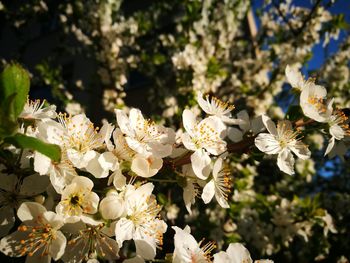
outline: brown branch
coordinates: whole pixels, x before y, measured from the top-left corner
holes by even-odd
[[[300,28],[296,31],[296,35],[299,35],[301,33],[312,18],[313,15],[317,9],[321,2],[321,0],[317,0],[317,1],[312,8],[308,16],[303,22],[303,23]]]
[[[306,121],[302,120],[304,119],[300,119],[295,122],[295,126],[296,128],[304,126],[315,123],[315,120],[311,119],[310,119]]]
[[[274,1],[272,1],[273,4],[277,11],[279,15],[288,26],[290,30],[293,34],[295,36],[299,35],[298,34],[297,32],[293,27],[290,22],[285,16],[282,12],[280,8],[279,4]]]
[[[256,136],[251,136],[237,143],[231,143],[227,145],[227,152],[230,153],[243,153],[247,152],[252,145],[254,145],[254,141]],[[166,166],[170,167],[175,170],[177,167],[191,163],[191,159],[190,158],[193,152],[189,152],[180,158],[176,160],[170,160],[168,159],[164,160],[165,167]],[[295,128],[302,127],[316,122],[312,119],[310,119],[305,121],[302,119],[300,119],[294,122],[294,124]]]
[[[231,143],[227,145],[227,152],[232,153],[243,153],[247,151],[254,143],[255,136],[251,136],[253,137],[249,137],[242,141],[237,143]],[[165,159],[164,164],[173,168],[174,169],[177,167],[191,163],[191,159],[190,158],[193,153],[194,152],[189,152],[179,159],[174,161],[172,160],[166,160]]]

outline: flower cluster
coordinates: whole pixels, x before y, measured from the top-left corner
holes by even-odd
[[[37,138],[44,142],[58,145],[61,151],[60,161],[53,160],[39,151],[28,151],[24,157],[31,160],[35,174],[21,179],[20,174],[4,176],[4,208],[8,207],[11,212],[3,211],[4,216],[9,217],[9,222],[1,230],[4,237],[0,243],[0,250],[7,255],[17,257],[26,255],[29,261],[44,262],[61,259],[65,262],[79,262],[95,259],[117,260],[124,245],[132,240],[135,245],[135,260],[153,260],[163,244],[163,236],[169,226],[160,216],[162,209],[153,193],[154,187],[152,180],[163,168],[165,164],[171,164],[178,177],[185,180],[184,191],[184,201],[189,212],[196,198],[202,190],[201,197],[206,204],[210,202],[214,196],[221,207],[228,208],[231,189],[231,174],[225,160],[228,152],[226,139],[229,125],[249,125],[246,118],[234,119],[231,114],[234,107],[214,97],[204,99],[200,92],[197,98],[199,105],[208,116],[199,122],[194,112],[186,108],[183,114],[183,124],[185,132],[176,140],[176,132],[144,117],[139,109],[131,109],[128,114],[120,109],[115,111],[117,127],[106,121],[100,130],[83,114],[71,116],[66,114],[57,114],[54,106],[45,107],[44,103],[28,101],[19,117],[27,123],[26,129],[19,129],[23,134]],[[184,230],[175,227],[175,249],[172,262],[212,261],[210,252],[216,247],[212,243],[202,246],[196,242],[189,233],[188,228]],[[22,222],[17,231],[6,235],[13,226],[15,218],[13,207],[17,210],[17,216]],[[221,257],[232,257],[232,246],[229,250],[214,256],[214,261],[219,261]],[[248,253],[240,247],[244,257],[250,258]],[[179,243],[185,242],[189,249],[184,249]],[[186,157],[190,160],[181,164]],[[30,184],[36,187],[29,190]],[[11,196],[8,200],[6,190]]]

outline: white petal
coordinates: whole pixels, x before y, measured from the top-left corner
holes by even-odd
[[[106,238],[101,242],[99,247],[98,252],[99,255],[103,255],[104,254],[103,258],[107,260],[115,262],[115,260],[119,258],[119,254],[118,256],[119,251],[119,247],[117,243],[114,239],[108,237],[104,237]]]
[[[333,148],[335,144],[335,138],[333,137],[332,136],[328,143],[328,145],[325,151],[324,156],[329,154]]]
[[[18,181],[17,176],[13,174],[8,175],[3,173],[0,173],[0,188],[6,191],[7,191],[11,192],[15,190],[16,185]]]
[[[49,186],[50,182],[49,178],[46,176],[40,176],[39,174],[35,174],[24,178],[23,182],[20,189],[20,194],[28,196],[32,196],[37,195],[45,191],[48,186]]]
[[[6,235],[11,229],[14,225],[15,220],[14,209],[10,206],[2,206],[0,209],[0,237],[2,237]]]
[[[99,197],[96,193],[92,192],[89,192],[91,193],[85,195],[83,202],[84,212],[90,214],[95,214],[97,211],[99,201]]]
[[[131,220],[129,220],[125,218],[121,218],[117,223],[116,225],[115,232],[115,237],[119,247],[122,247],[123,242],[126,240],[130,240],[133,238],[134,226]]]
[[[117,165],[118,165],[118,160],[115,155],[111,152],[105,152],[101,154],[98,160],[100,164],[104,171],[105,170],[109,170],[113,171],[115,170]]]
[[[292,154],[289,150],[285,149],[279,153],[278,156],[277,160],[277,164],[281,171],[282,171],[290,175],[294,174],[294,162],[295,162],[294,158]]]
[[[247,263],[251,263],[253,262],[250,256],[250,254],[248,250],[242,245],[238,243],[231,243],[226,251],[229,256],[231,260],[230,262],[233,263],[240,263],[244,262]]]
[[[198,92],[197,99],[197,101],[202,110],[208,114],[212,114],[212,111],[211,113],[210,108],[207,101],[203,99],[203,94],[200,92]]]
[[[277,135],[278,133],[277,134],[277,129],[275,124],[268,116],[264,115],[261,116],[262,120],[262,121],[266,128],[269,132],[269,133],[273,135]]]
[[[345,134],[344,130],[338,125],[332,125],[329,130],[329,131],[332,136],[333,137],[338,140],[340,140],[344,138]]]
[[[206,204],[210,202],[214,196],[215,192],[215,185],[214,180],[212,180],[208,182],[203,189],[202,196],[201,194],[202,199],[204,202]]]
[[[262,116],[261,116],[254,118],[251,122],[251,129],[253,133],[253,134],[257,134],[263,131],[265,127],[263,122],[262,120]]]
[[[8,235],[1,239],[0,244],[0,252],[1,252],[8,256],[13,257],[18,257],[22,256],[21,251],[22,246],[20,243],[21,240],[26,240],[28,237],[29,232],[18,231],[16,231]]]
[[[125,134],[129,136],[134,136],[134,133],[130,125],[130,123],[129,119],[125,113],[121,110],[117,109],[115,111],[118,125],[121,131]]]
[[[25,263],[50,263],[51,261],[51,257],[50,255],[46,255],[42,256],[42,255],[44,252],[44,247],[43,247],[39,249],[32,255],[34,256],[29,256],[29,254],[26,258]]]
[[[243,137],[243,135],[242,131],[236,128],[234,128],[230,127],[229,129],[228,127],[228,137],[231,141],[236,142],[242,141]]]
[[[195,203],[196,192],[193,184],[191,181],[187,181],[187,184],[185,188],[183,188],[183,198],[186,208],[190,215],[191,213],[192,215],[191,209],[191,205]]]
[[[186,108],[183,112],[182,116],[183,120],[183,125],[185,129],[190,135],[191,136],[193,136],[193,130],[196,125],[197,125],[196,121],[196,117],[193,112],[187,109]]]
[[[126,184],[126,177],[122,174],[120,170],[119,169],[115,171],[111,176],[113,179],[113,184],[117,190],[121,190]]]
[[[242,130],[246,132],[247,131],[250,129],[250,124],[248,112],[245,110],[243,110],[237,113],[237,117],[243,121],[243,123],[239,124],[239,126]]]
[[[280,152],[281,150],[280,144],[279,143],[275,138],[273,135],[266,133],[260,133],[255,139],[255,144],[257,148],[261,151],[266,153],[267,154],[276,154]]]
[[[214,164],[212,173],[215,180],[217,179],[218,174],[222,168],[223,160],[221,157],[218,157]]]
[[[43,206],[35,202],[23,202],[18,209],[17,214],[17,215],[22,222],[32,220],[36,220],[40,214],[41,216],[45,211],[46,213],[46,208]]]
[[[113,150],[113,146],[110,140],[111,137],[114,129],[114,125],[111,124],[107,122],[105,122],[101,128],[99,132],[99,134],[103,140],[106,144],[108,150],[111,151]]]
[[[299,141],[296,141],[293,145],[289,147],[293,152],[295,154],[301,159],[305,160],[310,158],[311,154],[310,150],[308,149],[306,145]]]
[[[187,133],[183,133],[181,136],[182,143],[183,143],[186,148],[186,149],[194,151],[196,151],[197,147],[196,146],[193,142],[189,134]]]
[[[156,248],[155,241],[151,238],[147,238],[143,239],[138,239],[134,240],[135,242],[136,250],[136,254],[140,256],[146,260],[151,260],[155,258],[156,252]]]
[[[129,118],[130,126],[137,134],[138,129],[143,130],[145,121],[141,111],[138,109],[132,108],[129,113]],[[132,137],[134,137],[133,135]]]
[[[232,262],[229,256],[226,252],[221,251],[221,252],[214,254],[214,259],[213,263],[232,263]]]
[[[204,180],[209,177],[210,171],[210,166],[211,160],[208,154],[203,150],[196,150],[191,156],[191,162],[193,170],[197,177]]]
[[[172,145],[168,144],[163,144],[159,142],[151,142],[147,145],[151,148],[152,156],[153,156],[158,159],[167,157],[167,156],[171,155],[173,149]]]
[[[217,201],[221,207],[226,209],[230,207],[226,199],[222,194],[216,186],[215,189],[215,197]]]
[[[116,219],[122,215],[124,211],[124,204],[123,199],[119,197],[114,195],[109,195],[102,199],[100,203],[99,210],[101,214],[104,219]]]
[[[61,231],[57,231],[56,234],[56,238],[52,240],[50,248],[50,254],[53,258],[56,261],[61,258],[65,251],[66,245],[66,238],[62,233]]]
[[[55,229],[60,229],[64,224],[64,220],[62,216],[55,213],[51,211],[47,211],[42,214],[44,220],[48,223]]]
[[[304,79],[300,72],[294,67],[287,65],[285,70],[285,74],[287,78],[288,81],[293,88],[298,88],[296,89],[302,90],[304,86]]]
[[[80,189],[85,189],[86,191],[90,191],[93,187],[94,186],[93,181],[88,178],[84,176],[77,176],[72,180],[72,184],[76,184]]]
[[[34,170],[40,174],[40,175],[44,175],[48,174],[51,166],[52,166],[51,159],[44,155],[38,152],[35,152],[34,155]]]

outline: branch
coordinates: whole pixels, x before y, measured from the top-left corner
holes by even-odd
[[[302,33],[303,30],[312,18],[312,17],[314,13],[317,9],[321,2],[321,0],[317,0],[317,1],[312,8],[308,16],[303,22],[303,23],[300,28],[296,31],[296,36],[297,36],[301,33]]]
[[[296,30],[294,29],[289,20],[285,17],[280,8],[279,4],[278,4],[274,1],[272,1],[272,2],[278,13],[281,18],[282,16],[283,21],[287,24],[290,30],[293,34],[295,36],[299,35],[298,34]]]

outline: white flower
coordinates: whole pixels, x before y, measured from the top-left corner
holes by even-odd
[[[182,134],[181,138],[183,143],[186,148],[194,152],[191,156],[191,162],[193,170],[199,179],[205,179],[209,176],[210,170],[210,164],[211,160],[208,154],[218,155],[222,153],[226,150],[226,142],[222,140],[223,133],[226,128],[220,119],[216,117],[210,117],[203,120],[199,123],[196,122],[196,117],[191,111],[186,109],[183,113],[183,123],[186,133]]]
[[[332,137],[329,141],[329,143],[325,152],[325,155],[329,154],[333,148],[335,144],[335,140],[341,140],[345,138],[346,136],[350,136],[350,130],[348,122],[348,118],[341,110],[337,110],[328,120],[329,128],[329,132]]]
[[[199,187],[197,182],[199,180],[194,173],[191,165],[186,165],[182,166],[182,174],[185,178],[186,180],[186,184],[184,188],[183,189],[183,198],[185,205],[186,208],[190,215],[191,213],[192,215],[191,207],[195,202],[195,197],[200,195],[199,194]]]
[[[285,70],[285,74],[288,81],[292,87],[297,89],[301,91],[304,90],[305,87],[306,89],[309,83],[308,82],[304,80],[304,78],[300,72],[296,67],[292,67],[288,65],[287,65]]]
[[[56,192],[61,194],[64,188],[69,184],[70,184],[74,177],[78,176],[72,164],[68,159],[66,154],[62,152],[62,157],[60,163],[56,163],[46,156],[38,152],[34,152],[34,170],[41,175],[49,175],[51,184],[55,188]]]
[[[224,102],[213,96],[209,102],[209,95],[206,96],[206,100],[203,99],[203,95],[200,91],[197,96],[197,101],[199,105],[202,109],[205,112],[209,115],[215,116],[222,120],[224,123],[235,124],[239,124],[235,122],[236,120],[232,119],[231,112],[235,107],[234,106]]]
[[[249,116],[246,110],[244,110],[237,113],[238,120],[242,121],[239,125],[239,129],[234,127],[229,127],[228,132],[228,138],[234,142],[238,142],[242,140],[245,133],[251,130],[253,134],[254,135],[258,133],[262,130],[264,126],[262,122],[261,117],[254,118],[253,120],[250,120]]]
[[[231,183],[230,174],[230,170],[223,167],[223,161],[220,157],[215,161],[212,173],[214,177],[204,186],[202,194],[202,198],[205,204],[209,203],[215,195],[215,197],[221,207],[225,208],[229,208],[228,199],[228,195],[230,192]]]
[[[290,122],[286,120],[278,122],[277,128],[270,118],[266,116],[262,116],[263,122],[269,133],[260,133],[255,139],[255,144],[259,150],[268,154],[278,154],[277,164],[280,170],[288,174],[294,174],[294,158],[292,152],[300,158],[304,160],[310,158],[311,153],[308,149],[297,137],[299,133],[297,131],[293,131],[292,126]]]
[[[47,119],[51,119],[56,118],[57,114],[56,111],[56,107],[55,105],[51,105],[47,107],[44,107],[45,101],[44,99],[41,103],[40,100],[31,101],[29,98],[24,106],[23,110],[19,116],[19,118],[28,119],[40,120]]]
[[[123,134],[120,129],[116,128],[113,133],[113,137],[114,145],[115,145],[112,151],[113,153],[118,159],[119,160],[131,161],[134,156],[136,153],[135,151],[130,148]]]
[[[120,217],[124,212],[124,202],[123,200],[115,190],[112,190],[107,193],[106,197],[102,199],[100,203],[99,210],[101,214],[104,219],[116,219]]]
[[[58,260],[63,255],[66,245],[66,238],[59,229],[63,226],[63,219],[58,215],[50,211],[46,211],[46,208],[37,203],[31,202],[24,202],[19,208],[17,212],[18,217],[24,223],[19,226],[17,231],[1,239],[0,244],[0,251],[4,253],[5,255],[13,257],[19,257],[27,255],[27,259],[26,262],[51,262],[51,258]]]
[[[75,228],[71,239],[68,241],[67,245],[66,250],[62,258],[65,263],[79,263],[85,261],[89,262],[89,260],[96,260],[96,258],[100,258],[104,259],[108,261],[114,261],[119,258],[119,247],[117,243],[114,239],[110,238],[110,230],[102,223],[92,225],[90,224],[83,224],[80,222],[71,226]]]
[[[106,134],[110,133],[110,129],[102,127],[100,133],[96,130],[91,122],[83,113],[72,117],[68,117],[64,115],[59,116],[60,123],[49,121],[38,124],[39,133],[39,137],[51,143],[58,144],[67,154],[68,159],[72,162],[74,166],[80,169],[85,168],[92,159],[98,157],[94,150],[103,146],[106,139]]]
[[[194,262],[199,263],[207,263],[211,262],[211,257],[210,253],[216,247],[213,242],[209,242],[201,247],[201,242],[198,243],[195,239],[190,233],[190,227],[186,226],[183,230],[175,226],[172,228],[175,230],[174,243],[175,247],[173,255],[173,263],[190,263]]]
[[[172,151],[173,146],[172,145],[175,141],[175,133],[172,129],[163,127],[163,126],[155,124],[154,122],[149,120],[145,120],[140,110],[136,109],[131,109],[128,117],[124,112],[120,110],[116,110],[116,115],[118,124],[121,131],[126,135],[125,139],[130,148],[139,153],[147,157],[151,155],[157,158],[163,158],[170,155]]]
[[[163,164],[163,160],[154,158],[151,156],[147,158],[142,155],[138,154],[133,158],[131,165],[131,170],[139,176],[147,178],[155,175],[161,169]]]
[[[76,176],[72,181],[67,187],[63,190],[60,203],[56,207],[57,213],[63,215],[67,217],[73,217],[75,218],[70,218],[71,222],[78,221],[80,216],[84,213],[91,214],[96,214],[99,201],[99,196],[95,193],[91,191],[93,187],[93,182],[89,178],[82,176]]]
[[[323,86],[317,85],[313,83],[309,83],[308,87],[303,89],[300,95],[300,105],[305,115],[306,116],[318,122],[326,122],[332,113],[333,109],[332,105],[334,100],[327,101],[327,91]]]
[[[252,259],[249,252],[242,244],[238,243],[231,243],[227,249],[226,252],[222,251],[214,255],[214,259],[213,263],[253,263]],[[273,263],[273,261],[271,260],[255,260],[254,262],[257,263]]]
[[[43,178],[37,174],[35,174],[25,177],[23,180],[18,178],[17,176],[13,174],[7,175],[0,173],[0,238],[7,234],[14,225],[15,221],[15,211],[21,202],[27,201],[45,191],[49,184],[48,178]]]
[[[334,225],[332,216],[326,211],[325,210],[325,215],[320,217],[323,220],[324,224],[324,236],[327,236],[329,231],[332,233],[337,233],[337,231]]]
[[[157,218],[161,209],[152,193],[154,187],[152,183],[147,183],[135,189],[133,185],[128,185],[125,194],[125,215],[116,223],[115,233],[116,239],[120,247],[121,247],[124,241],[133,239],[136,247],[136,254],[147,260],[155,259],[156,251],[156,247],[162,245],[162,237],[167,228],[167,226],[164,221]]]
[[[314,79],[309,78],[306,82],[303,77],[299,71],[287,65],[285,72],[288,80],[292,87],[301,90],[300,99],[300,105],[303,111],[306,116],[319,122],[325,122],[330,116],[332,112],[332,108],[333,100],[327,102],[327,90],[322,86],[314,84]]]

